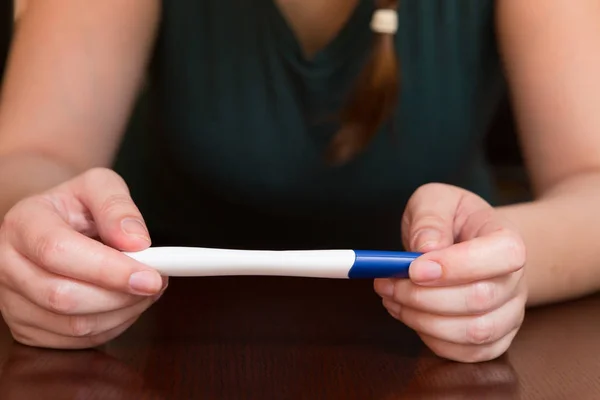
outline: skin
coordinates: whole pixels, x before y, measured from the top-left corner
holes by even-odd
[[[0,231],[0,301],[3,315],[16,340],[28,345],[61,348],[78,348],[99,345],[121,334],[160,296],[167,284],[157,273],[121,254],[118,250],[138,251],[150,245],[143,219],[130,197],[125,183],[106,167],[110,166],[145,70],[159,16],[158,0],[105,0],[97,3],[74,0],[30,1],[20,18],[0,105],[0,213],[5,215]],[[600,236],[600,214],[593,212],[600,201],[600,115],[592,108],[600,102],[600,54],[593,39],[600,34],[596,21],[600,6],[594,0],[580,0],[576,8],[564,0],[498,1],[498,35],[520,127],[521,139],[536,196],[533,202],[495,209],[477,196],[451,185],[425,184],[412,195],[402,220],[403,240],[408,248],[426,253],[411,266],[411,280],[376,280],[374,285],[389,313],[415,330],[432,350],[441,357],[464,362],[492,360],[506,351],[520,327],[526,307],[571,299],[600,290],[595,238]],[[327,8],[335,18],[329,23],[319,2],[278,1],[310,55],[330,39],[352,11],[345,0]]]

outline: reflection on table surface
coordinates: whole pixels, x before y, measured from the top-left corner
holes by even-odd
[[[35,349],[15,344],[10,347],[7,359],[4,363],[0,377],[0,395],[3,400],[48,399],[108,399],[163,398],[144,381],[143,375],[129,366],[124,362],[101,351],[93,350],[66,352]]]
[[[433,356],[413,333],[387,315],[373,293],[369,282],[348,282],[286,278],[213,278],[175,280],[166,295],[123,336],[99,349],[82,351],[55,351],[31,348],[13,343],[5,325],[0,331],[0,399],[18,399],[333,399],[574,399],[583,400],[600,398],[600,297],[594,297],[567,304],[530,311],[524,326],[507,355],[493,362],[477,364],[462,364],[445,361]]]

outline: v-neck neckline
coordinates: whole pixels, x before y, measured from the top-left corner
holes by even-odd
[[[283,48],[283,52],[294,64],[304,69],[313,69],[330,68],[349,57],[357,56],[356,52],[361,50],[361,46],[356,46],[356,42],[372,35],[369,28],[370,17],[375,9],[372,0],[359,0],[356,6],[343,26],[331,40],[321,49],[314,53],[313,57],[307,57],[298,37],[282,12],[274,0],[265,0],[272,16],[271,21],[275,24],[277,39]]]

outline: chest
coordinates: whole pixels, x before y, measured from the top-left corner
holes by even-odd
[[[362,65],[371,45],[370,19],[373,2],[364,0],[351,7],[349,1],[336,24],[319,23],[318,36],[306,28],[310,16],[285,17],[298,6],[294,1],[281,8],[271,0],[164,1],[164,20],[156,58],[154,87],[163,122],[166,147],[185,169],[198,177],[199,181],[212,183],[237,196],[253,196],[258,190],[276,200],[301,198],[305,201],[347,201],[350,192],[357,201],[369,201],[378,196],[393,198],[408,193],[426,181],[453,181],[468,168],[498,99],[501,80],[493,32],[493,2],[480,0],[405,0],[399,10],[400,29],[395,39],[396,52],[401,61],[400,100],[394,116],[378,135],[364,154],[346,166],[332,169],[323,162],[324,150],[336,129],[335,116]]]
[[[327,46],[338,34],[347,23],[353,12],[356,8],[360,0],[330,0],[326,1],[318,0],[273,0],[276,7],[277,7],[295,35],[303,51],[306,58],[310,59]]]

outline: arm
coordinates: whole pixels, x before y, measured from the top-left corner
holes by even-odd
[[[523,152],[536,196],[535,200],[529,203],[503,207],[498,210],[511,219],[520,231],[528,249],[526,274],[529,291],[529,306],[566,300],[600,290],[600,120],[600,51],[596,43],[600,37],[600,4],[593,0],[579,0],[576,6],[565,0],[500,0],[498,4],[498,30],[519,128]]]
[[[0,99],[0,219],[14,203],[26,196],[44,190],[68,179],[90,168],[110,166],[140,86],[151,49],[159,15],[159,2],[155,0],[114,0],[92,1],[66,0],[43,0],[24,3],[28,6],[21,11]]]
[[[28,0],[12,0],[13,6],[13,10],[14,18],[15,22],[19,22],[18,21],[26,8],[27,10]]]

